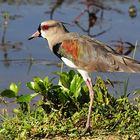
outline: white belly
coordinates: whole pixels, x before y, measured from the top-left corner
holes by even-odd
[[[87,81],[88,78],[91,82],[91,79],[88,74],[89,73],[84,70],[76,68],[78,67],[74,64],[74,63],[66,58],[63,57],[61,58],[64,63],[68,66],[72,68],[74,68],[78,70],[78,71],[82,76],[85,81]]]
[[[71,61],[66,58],[63,57],[61,58],[64,63],[68,66],[72,68],[77,68],[77,66]]]

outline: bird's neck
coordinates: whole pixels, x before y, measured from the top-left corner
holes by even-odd
[[[66,33],[54,34],[54,35],[47,38],[49,47],[52,51],[53,50],[53,46],[61,42],[62,42],[62,40],[66,37],[64,36],[68,33],[64,32]]]

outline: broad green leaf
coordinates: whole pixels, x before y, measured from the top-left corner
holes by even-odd
[[[27,82],[26,84],[26,88],[27,87],[32,90],[35,90],[35,83],[33,82]]]
[[[46,89],[45,85],[44,85],[43,81],[39,76],[38,78],[37,76],[33,78],[34,83],[34,87],[35,91],[40,92],[47,90]]]
[[[49,78],[47,77],[45,77],[43,81],[46,85],[47,84],[49,83]]]
[[[34,90],[36,92],[41,92],[45,90],[46,89],[44,84],[43,81],[39,80],[41,81],[33,82],[27,82],[26,85],[29,89]]]
[[[50,82],[48,77],[45,77],[43,81],[43,84],[46,91],[47,92],[51,89],[53,88],[53,84]]]
[[[41,80],[42,79],[38,76],[34,76],[33,81],[36,82]]]
[[[76,74],[74,70],[70,70],[68,74],[70,78],[71,82],[73,78]]]
[[[84,81],[83,78],[77,75],[76,74],[73,78],[72,82],[71,80],[70,91],[74,93],[74,98],[75,96],[76,100],[79,95],[81,90],[81,86]]]
[[[16,93],[12,90],[8,89],[5,89],[5,90],[1,92],[1,96],[11,98],[16,97]]]
[[[43,82],[44,81],[40,81],[36,84],[38,84],[37,88],[39,91],[39,88],[41,92],[45,92],[44,91],[46,92],[46,87]],[[49,84],[48,88],[50,86]]]
[[[70,87],[70,81],[71,83],[68,73],[64,72],[63,73],[59,72],[54,73],[60,76],[60,82],[63,87],[64,85],[64,87],[69,89]]]
[[[34,82],[37,82],[42,81],[43,82],[41,78],[37,76],[36,75],[33,79]]]
[[[19,102],[24,102],[28,103],[31,102],[32,98],[33,98],[39,94],[37,93],[33,93],[35,94],[26,94],[18,97],[16,101]]]
[[[11,83],[10,86],[10,91],[11,89],[14,93],[15,91],[16,96],[18,94],[18,90],[19,90],[17,85],[15,83]]]
[[[36,92],[40,92],[41,90],[41,89],[38,83],[34,82],[34,89]]]

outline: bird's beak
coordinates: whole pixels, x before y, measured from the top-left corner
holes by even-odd
[[[41,32],[37,31],[31,35],[28,39],[29,40],[34,39],[32,38],[40,37],[40,33]]]

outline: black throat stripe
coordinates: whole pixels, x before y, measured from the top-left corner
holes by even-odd
[[[37,37],[41,37],[41,24],[39,24],[38,28],[39,36]]]
[[[59,56],[57,57],[61,59],[62,55],[60,53],[59,55],[59,50],[61,46],[62,43],[57,43],[57,44],[53,46],[53,51],[56,56]]]

